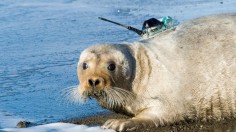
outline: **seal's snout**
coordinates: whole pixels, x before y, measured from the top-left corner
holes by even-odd
[[[92,76],[94,77],[90,77],[88,80],[87,84],[91,87],[95,87],[100,89],[104,88],[105,84],[105,82],[103,78],[102,77]]]

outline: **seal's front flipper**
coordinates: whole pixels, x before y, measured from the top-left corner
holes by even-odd
[[[120,132],[127,131],[131,131],[138,130],[144,128],[150,128],[155,127],[155,123],[151,120],[147,119],[131,118],[133,119],[111,119],[107,121],[106,121],[102,127],[104,129],[112,129]]]

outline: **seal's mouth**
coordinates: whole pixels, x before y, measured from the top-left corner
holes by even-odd
[[[95,98],[101,106],[102,106],[109,109],[114,109],[119,107],[123,107],[123,106],[132,104],[132,102],[136,99],[136,95],[131,92],[121,88],[115,87],[108,87],[110,88],[97,89],[91,88],[86,90],[82,92],[82,96],[84,99],[88,99]]]
[[[106,92],[108,91],[103,89],[101,90],[96,90],[93,88],[89,89],[91,90],[87,90],[82,93],[82,98],[85,100],[95,98],[100,105],[104,107],[109,109],[113,109],[114,106],[108,105],[109,103],[109,99],[110,101],[108,94],[110,92]]]
[[[92,99],[90,98],[95,98],[98,99],[96,100],[101,99],[106,97],[106,91],[104,89],[100,90],[96,90],[93,86],[93,88],[89,88],[89,90],[84,91],[82,94],[82,98],[87,99],[87,98]]]

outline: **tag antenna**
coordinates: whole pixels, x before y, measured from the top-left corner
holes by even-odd
[[[99,19],[105,21],[118,25],[123,27],[136,33],[141,36],[142,36],[143,32],[143,31],[133,27],[121,24],[117,22],[112,21],[105,18],[99,17],[98,16]]]

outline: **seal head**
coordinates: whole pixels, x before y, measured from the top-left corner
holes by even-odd
[[[78,66],[78,75],[80,82],[79,91],[83,98],[85,99],[89,97],[95,97],[102,106],[111,110],[116,111],[122,109],[124,105],[129,102],[129,99],[126,98],[130,96],[130,100],[135,97],[131,92],[132,80],[134,79],[135,71],[134,66],[135,68],[135,62],[130,50],[127,45],[114,44],[114,45],[105,44],[103,45],[96,45],[89,48],[82,52]]]

